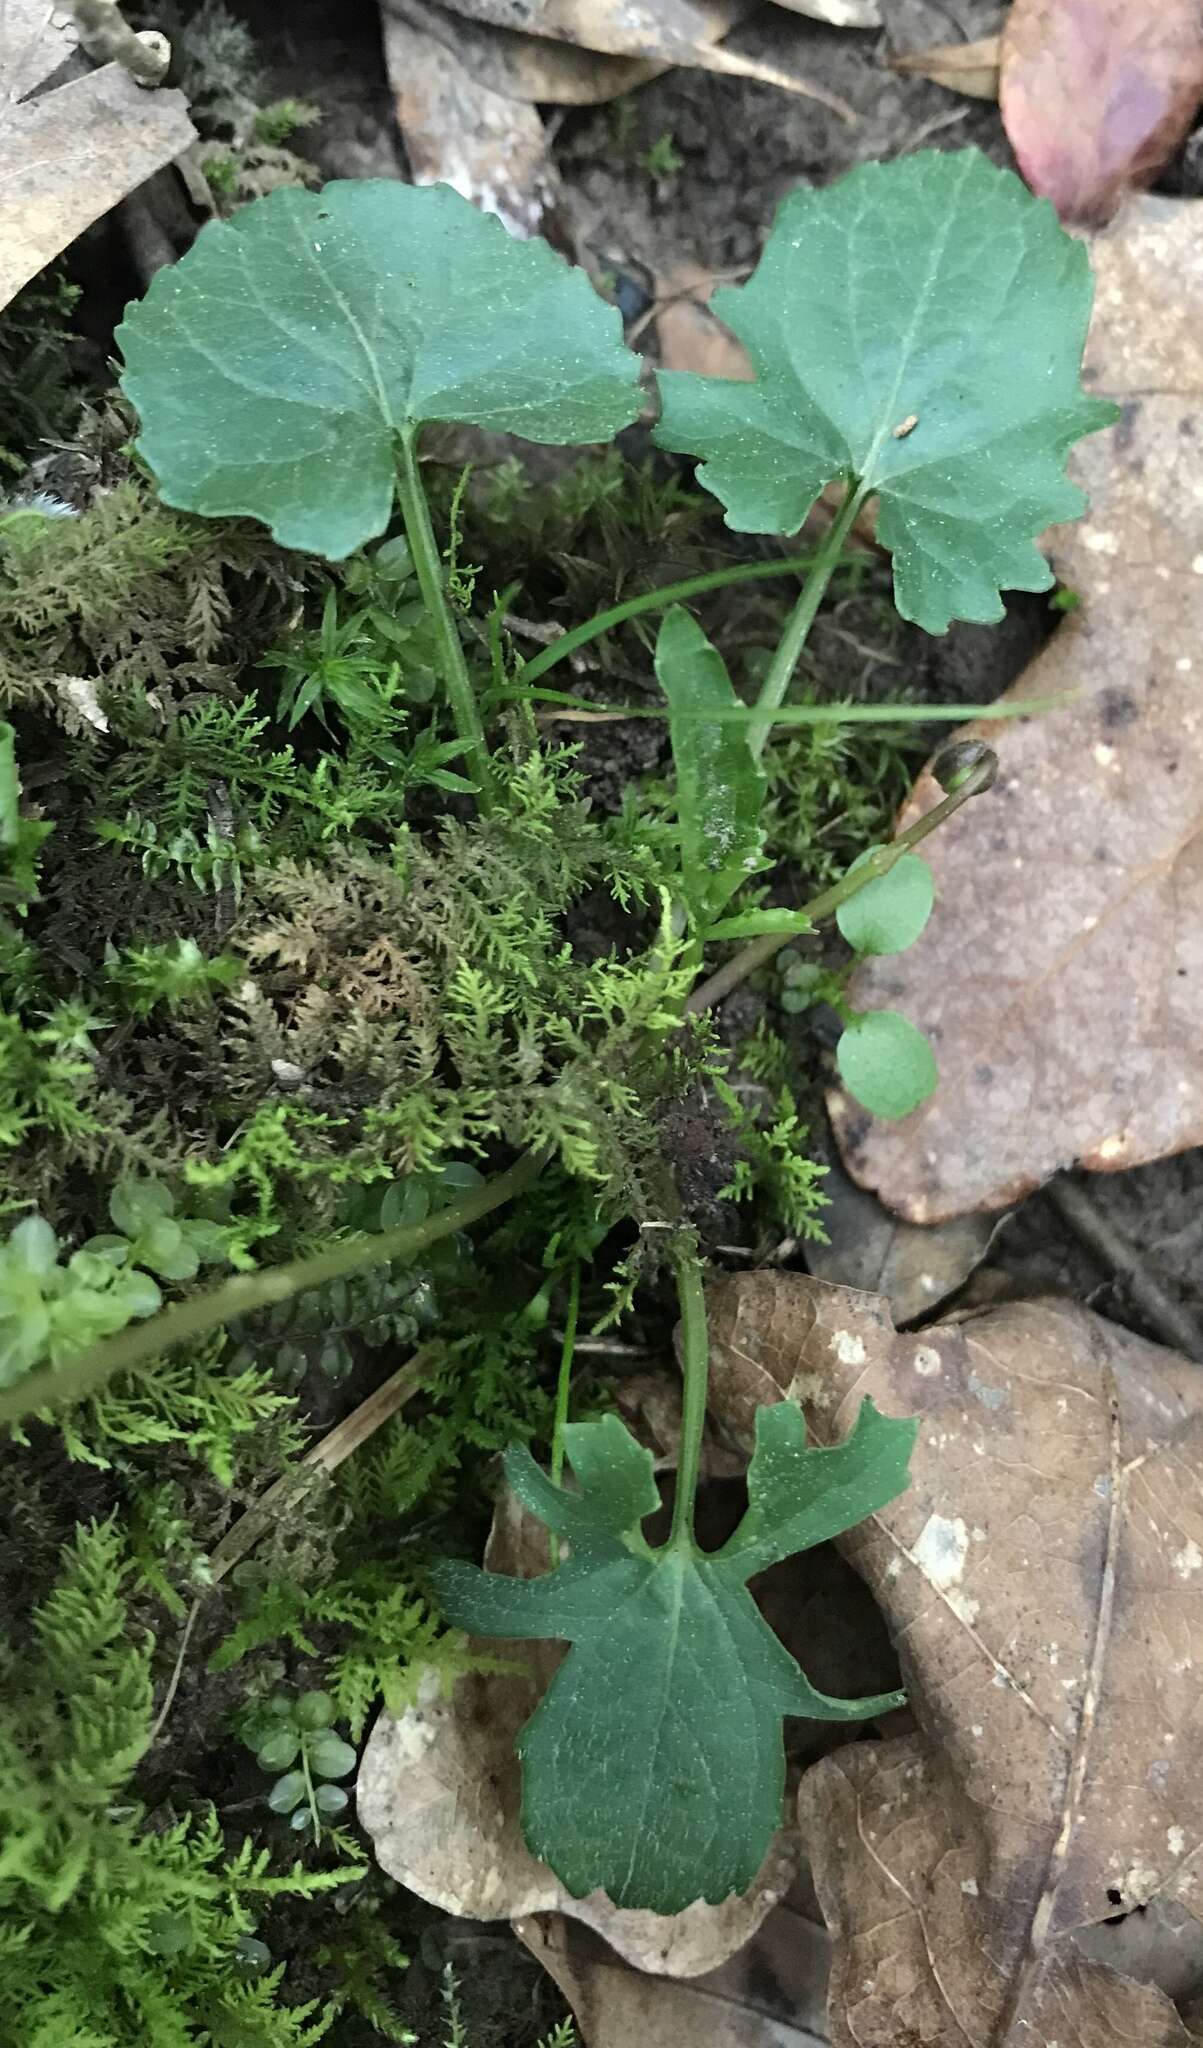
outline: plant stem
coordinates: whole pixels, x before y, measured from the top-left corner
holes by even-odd
[[[565,1452],[564,1435],[569,1413],[572,1374],[581,1295],[581,1263],[578,1258],[572,1265],[569,1282],[569,1292],[557,1384],[551,1449],[550,1476],[556,1486],[562,1483]],[[554,1531],[549,1534],[552,1568],[558,1564],[560,1555],[559,1541]]]
[[[302,1730],[300,1757],[310,1815],[313,1824],[315,1844],[320,1846],[321,1836],[320,1818],[316,1804],[315,1793],[308,1756],[307,1743],[307,1733]]]
[[[707,1407],[709,1360],[707,1323],[701,1264],[694,1246],[682,1247],[677,1256],[676,1271],[680,1317],[683,1402],[676,1489],[669,1541],[670,1546],[687,1549],[693,1545],[694,1512]]]
[[[816,555],[808,579],[786,625],[765,677],[756,708],[763,716],[749,727],[748,741],[754,759],[758,761],[771,731],[774,711],[782,704],[820,604],[866,493],[863,486],[850,490]]]
[[[997,767],[996,757],[987,753],[956,790],[942,799],[895,840],[874,850],[858,867],[803,906],[798,914],[813,924],[832,913],[867,884],[889,872],[902,855],[924,839],[975,794],[989,786]],[[696,1014],[716,1006],[751,974],[800,935],[796,931],[761,935],[746,945],[713,974],[694,988],[684,1005],[685,1014]]]
[[[477,783],[480,808],[487,812],[491,802],[490,760],[477,701],[456,624],[444,587],[443,569],[416,457],[416,428],[410,425],[399,432],[396,491],[423,602],[434,628],[441,671],[459,738],[465,743],[469,771]]]
[[[479,1186],[457,1203],[434,1213],[422,1222],[372,1236],[356,1236],[310,1258],[269,1268],[250,1276],[241,1276],[198,1294],[81,1352],[62,1366],[39,1368],[0,1394],[0,1426],[14,1423],[59,1401],[77,1401],[97,1391],[114,1374],[147,1362],[168,1348],[203,1335],[237,1317],[277,1304],[313,1287],[417,1253],[474,1222],[515,1198],[536,1180],[544,1162],[542,1154],[527,1152],[503,1173]]]
[[[579,1313],[581,1288],[581,1263],[576,1259],[571,1270],[564,1333],[558,1377],[551,1452],[550,1475],[554,1484],[561,1484],[564,1462],[564,1429],[568,1419],[572,1370]]]
[[[673,603],[738,582],[776,576],[804,574],[811,570],[818,558],[812,553],[740,564],[705,573],[642,594],[604,610],[558,638],[523,664],[520,681],[529,685],[589,641],[635,617],[669,607]]]

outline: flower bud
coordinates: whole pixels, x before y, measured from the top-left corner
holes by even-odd
[[[998,761],[994,750],[983,742],[966,740],[953,743],[941,750],[932,764],[932,774],[945,793],[951,795],[961,788],[975,770],[984,769],[976,794],[990,788],[996,779]]]

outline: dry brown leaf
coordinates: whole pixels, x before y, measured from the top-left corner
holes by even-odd
[[[1094,225],[1109,220],[1129,188],[1149,183],[1188,132],[1203,93],[1203,16],[1197,0],[1014,0],[1000,39],[1000,97],[1004,125],[1024,176],[1035,191],[1051,199],[1064,219]]]
[[[460,37],[465,21],[472,25],[471,33],[455,46],[474,69],[481,59],[469,53],[474,49],[483,54],[490,35],[497,39],[498,59],[515,83],[527,65],[544,72],[551,84],[555,61],[520,46],[541,41],[662,67],[681,65],[757,80],[818,101],[851,123],[856,118],[845,100],[793,70],[724,49],[720,39],[749,10],[750,0],[516,0],[446,0],[445,7],[423,7],[430,17],[444,12],[452,25],[446,32]],[[410,18],[412,0],[384,0],[385,8]],[[497,76],[485,80],[503,92],[512,88]],[[571,75],[587,77],[592,67],[578,65]],[[543,91],[536,97],[555,98],[555,92]],[[442,33],[431,18],[431,32]],[[612,97],[608,90],[592,97]]]
[[[558,181],[540,116],[532,104],[490,89],[473,76],[448,43],[392,13],[382,22],[385,60],[411,175],[416,184],[446,183],[487,212],[495,213],[514,235],[538,235],[555,201]]]
[[[895,1334],[879,1301],[796,1276],[758,1274],[729,1282],[712,1293],[713,1410],[746,1437],[756,1404],[795,1394],[820,1441],[841,1437],[866,1393],[887,1412],[920,1415],[910,1491],[839,1544],[871,1587],[897,1642],[920,1736],[845,1749],[807,1774],[801,1790],[802,1827],[825,1912],[837,1938],[831,2013],[838,2048],[1177,2048],[1192,2038],[1161,1989],[1127,1981],[1107,1968],[1109,1920],[1155,1901],[1188,1919],[1203,1919],[1203,1779],[1197,1767],[1203,1708],[1203,1377],[1196,1367],[1069,1303],[1016,1304],[905,1337]],[[1116,1942],[1116,1961],[1132,1964],[1133,1949]],[[1074,1944],[1089,1929],[1089,1960]]]
[[[53,6],[46,0],[4,0],[0,7],[0,118],[7,112],[9,103],[20,101],[48,79],[78,46],[78,37],[66,8]]]
[[[710,312],[708,303],[718,283],[713,272],[693,263],[683,262],[656,280],[656,330],[662,368],[750,381],[755,373],[745,350],[732,333]]]
[[[858,972],[851,993],[857,1008],[897,1007],[932,1035],[941,1075],[933,1098],[901,1123],[874,1122],[842,1093],[830,1099],[848,1170],[899,1213],[920,1224],[1008,1204],[1075,1160],[1096,1171],[1124,1168],[1203,1142],[1203,1060],[1200,1056],[1199,994],[1203,973],[1203,445],[1203,207],[1141,196],[1093,246],[1098,299],[1086,357],[1090,386],[1123,402],[1120,426],[1079,444],[1069,466],[1092,500],[1085,519],[1050,536],[1057,574],[1084,599],[1008,696],[1080,694],[1079,703],[1035,720],[981,728],[1001,760],[997,783],[924,844],[937,882],[937,912],[915,948]],[[928,808],[938,793],[925,775],[903,821]]]
[[[123,67],[112,63],[28,101],[0,100],[0,205],[3,211],[3,235],[0,239],[0,307],[6,303],[93,222],[196,140],[181,92],[141,88]],[[51,72],[62,56],[62,38],[20,41],[21,11],[7,22],[4,58],[15,50],[12,75],[1,74],[5,91],[11,95],[14,76],[24,92]],[[44,4],[39,13],[48,20],[51,10]]]
[[[428,0],[385,0],[387,19],[398,21],[450,50],[456,62],[480,90],[512,101],[556,105],[591,105],[617,98],[658,74],[665,66],[639,58],[609,55],[466,18]]]
[[[824,1281],[884,1296],[895,1324],[909,1323],[928,1313],[963,1284],[985,1256],[997,1225],[994,1220],[977,1212],[939,1225],[921,1226],[900,1220],[866,1190],[857,1187],[835,1162],[831,1162],[823,1181],[825,1242],[806,1245],[807,1270]]]
[[[882,27],[882,16],[877,0],[776,0],[778,4],[790,11],[841,28],[870,29]]]
[[[921,51],[893,57],[890,68],[905,74],[921,76],[951,91],[992,102],[998,100],[1000,71],[1000,37],[996,35],[973,42],[935,46]]]
[[[682,2048],[693,2041],[701,2048],[827,2048],[826,1991],[831,1942],[824,1929],[787,1902],[775,1908],[750,1943],[718,1969],[684,1981],[647,1975],[627,1966],[592,1932],[560,1915],[541,1915],[518,1923],[515,1931],[560,1987],[573,2010],[586,2048]]]

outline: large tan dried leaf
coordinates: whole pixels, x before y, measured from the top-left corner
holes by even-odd
[[[1203,14],[1196,0],[1014,0],[1001,36],[1000,93],[1003,121],[1023,174],[1035,191],[1051,199],[1064,219],[1094,225],[1109,220],[1128,189],[1149,183],[1188,132],[1203,93]]]
[[[920,1414],[910,1491],[839,1545],[874,1591],[897,1643],[920,1736],[843,1750],[808,1772],[801,1790],[801,1821],[825,1913],[837,1938],[831,2007],[835,2048],[1177,2048],[1192,2038],[1162,1990],[1129,1982],[1108,1969],[1108,1920],[1154,1901],[1188,1921],[1203,1918],[1203,1689],[1203,1377],[1195,1367],[1068,1303],[1012,1305],[906,1337],[895,1335],[880,1301],[796,1276],[761,1274],[729,1282],[712,1294],[713,1410],[744,1436],[757,1403],[795,1394],[820,1441],[841,1436],[866,1393],[887,1412]],[[1120,1968],[1134,1952],[1116,1940]]]
[[[791,11],[839,28],[873,29],[882,26],[882,18],[878,0],[778,0],[778,4]]]
[[[835,1162],[831,1162],[823,1182],[825,1242],[806,1246],[807,1271],[823,1281],[884,1296],[895,1324],[908,1323],[931,1313],[945,1298],[957,1290],[983,1259],[998,1224],[976,1212],[938,1225],[922,1226],[902,1221],[867,1191],[857,1187]]]
[[[179,91],[141,88],[121,66],[112,63],[35,98],[17,101],[16,91],[26,92],[52,72],[63,53],[63,38],[50,21],[51,8],[43,3],[32,22],[25,7],[4,16],[0,63],[12,63],[0,73],[0,204],[0,307],[8,301],[86,228],[196,139],[183,96]],[[22,28],[44,25],[47,35],[25,40]]]
[[[996,35],[973,42],[942,45],[894,57],[890,67],[904,74],[921,76],[951,91],[992,102],[998,100],[1000,76],[1000,38]]]
[[[709,309],[709,302],[719,281],[711,270],[685,260],[656,280],[656,329],[661,367],[695,374],[751,381],[755,374],[745,348]]]
[[[556,99],[554,60],[522,45],[542,42],[571,46],[579,55],[570,80],[580,77],[579,52],[632,60],[660,69],[677,64],[761,81],[819,101],[850,122],[855,118],[847,102],[789,67],[762,61],[722,47],[721,39],[748,10],[752,0],[517,0],[445,0],[445,5],[429,8],[430,15],[443,14],[452,25],[447,33],[462,33],[462,23],[471,24],[468,36],[456,45],[474,67],[491,36],[498,58],[521,97],[530,89],[517,83],[522,74],[543,72],[548,88],[528,96]],[[412,0],[384,0],[384,7],[407,16]],[[590,95],[570,83],[573,104]],[[497,78],[486,79],[503,91],[512,89]],[[612,97],[608,88],[591,97]]]
[[[1092,247],[1099,285],[1085,373],[1093,387],[1123,402],[1120,425],[1077,446],[1069,467],[1092,501],[1084,521],[1051,536],[1056,571],[1084,600],[1009,696],[1079,693],[1078,703],[1037,720],[988,728],[1001,763],[997,784],[924,845],[937,881],[937,911],[916,947],[859,973],[852,991],[856,1006],[899,1008],[933,1036],[941,1076],[934,1096],[903,1122],[875,1123],[844,1095],[832,1096],[832,1113],[852,1177],[916,1223],[1008,1204],[1074,1160],[1097,1171],[1127,1167],[1203,1142],[1200,1006],[1203,964],[1203,206],[1142,195]],[[930,806],[937,792],[925,775],[905,819]]]
[[[427,0],[385,0],[385,22],[396,21],[441,44],[480,91],[521,104],[584,105],[603,103],[620,96],[657,75],[664,66],[641,58],[610,55],[473,19]],[[471,120],[471,114],[465,109],[462,119]]]
[[[826,1993],[831,1943],[825,1930],[786,1902],[775,1908],[750,1943],[717,1969],[684,1981],[634,1971],[588,1929],[559,1915],[542,1915],[518,1923],[515,1931],[560,1987],[571,2006],[586,2048],[716,2048],[827,2048]]]
[[[446,183],[486,211],[498,215],[512,234],[529,236],[539,233],[555,200],[557,180],[543,124],[533,104],[493,90],[472,75],[451,45],[422,27],[391,12],[382,22],[385,62],[411,175],[416,184]]]

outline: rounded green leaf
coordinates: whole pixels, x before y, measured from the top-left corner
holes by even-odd
[[[298,1803],[306,1798],[306,1782],[303,1772],[295,1770],[287,1773],[275,1782],[268,1796],[268,1803],[272,1810],[278,1813],[289,1813]]]
[[[137,1244],[136,1257],[163,1279],[178,1281],[193,1278],[199,1269],[199,1257],[197,1251],[187,1240],[180,1224],[170,1217],[162,1217],[141,1233]]]
[[[132,1238],[149,1229],[159,1220],[173,1216],[174,1202],[170,1190],[158,1181],[125,1179],[117,1183],[110,1193],[109,1210],[111,1219],[117,1229]]]
[[[48,1276],[56,1266],[58,1254],[57,1238],[51,1225],[37,1215],[25,1218],[14,1227],[8,1239],[7,1257],[12,1266],[22,1268],[29,1274]]]
[[[1047,525],[1081,513],[1084,495],[1065,475],[1066,453],[1077,439],[1114,421],[1117,409],[1080,388],[1080,365],[1094,291],[1087,248],[1063,231],[1050,205],[976,151],[921,152],[890,163],[862,165],[827,189],[798,189],[785,200],[751,281],[717,293],[713,309],[746,346],[755,369],[755,382],[661,372],[662,418],[654,436],[661,446],[702,457],[701,482],[721,499],[736,530],[793,534],[825,484],[850,478],[878,499],[877,537],[893,555],[897,609],[930,632],[944,632],[952,618],[990,622],[1002,618],[1001,589],[1047,590],[1054,577],[1034,541]]]
[[[117,337],[125,359],[122,387],[142,417],[140,449],[169,504],[209,515],[244,514],[265,521],[281,543],[339,559],[386,529],[392,507],[396,435],[424,421],[469,423],[553,444],[607,440],[637,417],[638,359],[622,345],[620,314],[599,298],[583,272],[569,268],[541,241],[518,242],[448,186],[417,188],[392,180],[336,181],[317,194],[285,187],[204,228],[184,259],[159,271],[142,303],[131,307]]]
[[[930,1095],[937,1083],[938,1072],[931,1046],[922,1032],[899,1013],[883,1009],[858,1016],[843,1030],[836,1052],[837,1065],[847,1090],[872,1114],[891,1120],[906,1116]]]
[[[267,1736],[257,1751],[257,1761],[262,1769],[272,1771],[284,1771],[293,1763],[300,1751],[301,1741],[299,1733],[288,1727],[281,1727]]]
[[[838,907],[835,918],[843,937],[861,954],[883,955],[903,951],[919,938],[930,916],[934,899],[934,881],[926,861],[910,852],[902,854],[888,872],[867,883],[861,890]],[[854,862],[849,872],[854,873],[878,849],[869,849]]]
[[[314,1803],[320,1814],[330,1817],[344,1810],[348,1804],[348,1793],[342,1788],[336,1785],[325,1783],[317,1786],[314,1796]]]
[[[328,1692],[321,1690],[311,1690],[302,1694],[296,1702],[295,1717],[298,1726],[308,1731],[314,1731],[329,1728],[334,1721],[336,1712],[334,1700]]]
[[[322,1778],[332,1779],[346,1776],[356,1768],[357,1754],[354,1748],[331,1730],[326,1729],[313,1736],[306,1747],[311,1771]]]

